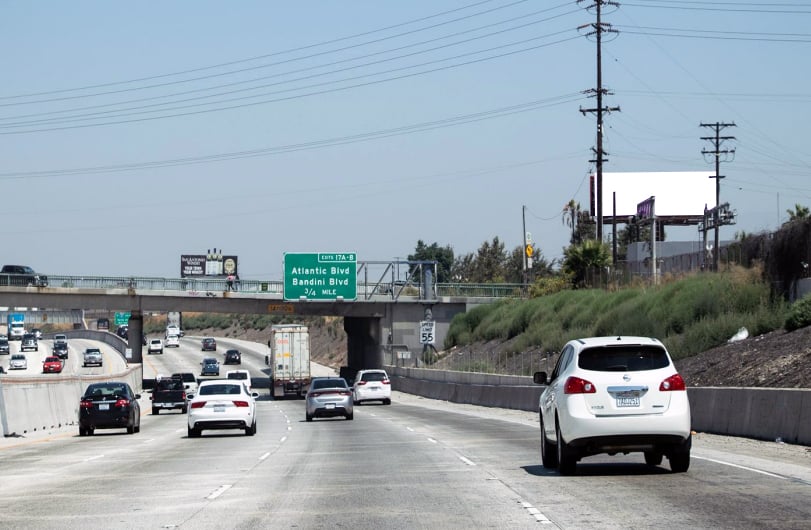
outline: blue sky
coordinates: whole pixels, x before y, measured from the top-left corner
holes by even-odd
[[[127,3],[87,0],[72,2],[0,2],[0,43],[3,49],[3,81],[0,87],[0,189],[4,262],[26,264],[48,274],[178,276],[180,254],[198,254],[214,246],[239,257],[242,278],[281,279],[284,252],[357,252],[359,260],[382,261],[409,255],[418,240],[452,246],[457,256],[474,251],[497,235],[510,249],[522,243],[522,206],[526,206],[526,227],[546,259],[559,259],[569,239],[560,211],[571,198],[586,207],[596,120],[578,111],[596,104],[582,92],[596,86],[595,44],[576,29],[595,18],[576,1],[420,1],[218,2],[202,0]],[[733,122],[734,159],[722,164],[721,200],[737,211],[738,224],[721,229],[722,240],[737,233],[776,229],[796,203],[811,206],[807,125],[811,116],[808,53],[811,49],[811,2],[725,2],[635,0],[603,15],[617,32],[603,44],[603,82],[613,92],[603,103],[622,108],[605,119],[606,172],[713,171],[700,150],[711,148],[700,122]],[[667,230],[669,240],[698,240],[696,227]]]

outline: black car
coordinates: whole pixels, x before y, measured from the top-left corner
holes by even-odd
[[[104,382],[90,384],[81,398],[79,412],[79,436],[93,435],[95,429],[126,428],[128,434],[140,432],[140,406],[138,402],[141,394],[135,394],[126,382]]]
[[[241,354],[239,350],[232,349],[226,351],[225,355],[224,364],[241,364]]]
[[[9,354],[10,352],[10,348],[8,340],[9,339],[3,338],[1,339],[0,340],[0,354]]]
[[[128,326],[122,326],[124,325],[120,326],[116,329],[116,334],[123,339],[126,340],[128,339]]]
[[[68,359],[68,347],[67,343],[61,342],[57,342],[53,346],[52,354],[62,359]]]

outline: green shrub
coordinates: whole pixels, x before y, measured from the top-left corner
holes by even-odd
[[[797,301],[791,306],[784,324],[785,329],[788,331],[793,331],[811,324],[811,295],[808,295]]]

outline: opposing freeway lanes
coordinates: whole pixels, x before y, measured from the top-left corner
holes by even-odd
[[[562,477],[540,466],[537,414],[455,405],[394,393],[391,406],[365,405],[356,408],[354,422],[328,418],[306,423],[302,400],[258,401],[256,437],[237,431],[205,432],[201,438],[187,438],[185,414],[143,415],[140,434],[129,435],[113,431],[80,438],[73,428],[42,437],[0,440],[0,509],[4,526],[15,528],[336,528],[537,528],[539,524],[561,528],[658,528],[675,525],[696,528],[806,528],[811,517],[811,459],[805,447],[696,434],[689,472],[674,475],[664,467],[646,467],[640,456],[596,457],[579,464],[577,477]]]

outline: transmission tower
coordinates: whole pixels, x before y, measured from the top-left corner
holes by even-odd
[[[709,178],[716,178],[716,203],[712,213],[712,222],[714,229],[713,263],[712,267],[714,271],[718,271],[718,266],[720,250],[719,245],[719,230],[721,223],[719,217],[719,213],[722,209],[720,203],[720,180],[725,177],[720,174],[720,163],[722,154],[729,162],[734,155],[736,149],[722,149],[722,144],[726,141],[735,140],[735,136],[720,136],[722,130],[728,127],[736,127],[735,123],[705,123],[701,122],[699,126],[714,129],[715,135],[713,136],[701,137],[702,140],[709,141],[713,144],[713,150],[702,149],[702,156],[713,155],[715,163],[715,175]]]
[[[602,8],[605,6],[619,8],[619,3],[612,0],[588,0],[592,2],[585,8],[596,13],[596,22],[580,26],[577,30],[590,29],[585,35],[586,37],[595,36],[597,57],[596,63],[597,69],[597,87],[583,92],[592,96],[596,96],[597,103],[596,108],[580,109],[581,114],[595,113],[597,118],[597,133],[596,148],[591,148],[596,157],[589,162],[596,163],[596,195],[597,239],[602,242],[603,234],[603,220],[604,214],[602,206],[602,191],[603,163],[608,160],[604,158],[607,153],[603,149],[603,114],[615,111],[620,111],[620,107],[607,107],[603,105],[603,96],[611,93],[602,86],[602,74],[601,55],[602,35],[606,33],[617,34],[618,32],[612,28],[610,24],[602,22]],[[587,0],[577,0],[578,5]]]

